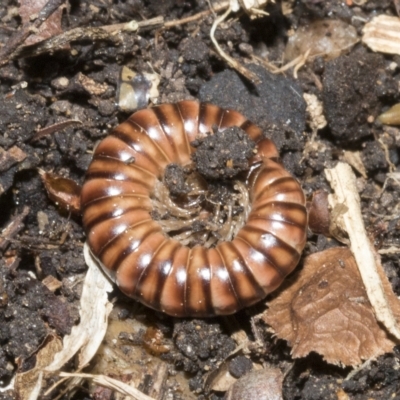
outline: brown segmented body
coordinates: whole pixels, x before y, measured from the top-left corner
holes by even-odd
[[[150,307],[174,316],[186,316],[201,317],[233,313],[258,301],[277,288],[297,264],[306,241],[307,217],[304,194],[299,184],[278,162],[279,154],[271,140],[264,138],[260,129],[236,111],[223,109],[214,105],[192,101],[183,101],[175,104],[166,104],[136,112],[129,119],[118,126],[97,146],[83,186],[81,198],[84,224],[92,254],[110,277],[124,293]],[[150,213],[152,209],[151,195],[157,180],[162,178],[165,167],[170,163],[189,164],[194,150],[189,144],[200,134],[210,133],[215,125],[221,130],[238,125],[257,143],[257,152],[251,160],[246,182],[250,196],[251,210],[246,223],[231,241],[222,242],[211,248],[200,246],[189,248],[168,236],[157,221],[153,220]]]

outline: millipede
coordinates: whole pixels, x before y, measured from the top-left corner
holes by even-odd
[[[172,104],[164,104],[137,111],[114,129],[96,147],[81,191],[81,202],[83,221],[91,254],[110,278],[128,296],[151,308],[176,317],[205,317],[232,314],[259,301],[277,288],[298,263],[306,241],[307,217],[304,194],[299,183],[281,164],[278,152],[273,142],[264,136],[262,130],[239,112],[200,102],[188,100]],[[248,169],[232,182],[236,208],[243,211],[239,217],[232,210],[232,204],[213,204],[213,210],[207,202],[206,183],[193,172],[194,141],[233,127],[239,127],[255,144],[254,151],[248,161]],[[170,197],[163,181],[168,165],[178,165],[187,171],[190,190],[184,201]],[[193,228],[197,220],[201,232]],[[217,225],[223,215],[224,225]],[[203,242],[197,240],[201,235]]]

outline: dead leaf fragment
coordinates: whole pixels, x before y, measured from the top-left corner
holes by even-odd
[[[57,279],[51,275],[49,275],[45,277],[42,282],[51,292],[55,292],[57,290],[62,287],[62,282],[61,282]]]
[[[299,273],[295,282],[270,302],[269,307],[262,319],[272,327],[278,337],[287,340],[292,347],[292,354],[294,358],[304,357],[312,351],[319,352],[328,363],[343,365],[359,365],[363,360],[376,357],[392,350],[395,344],[378,324],[364,288],[355,260],[350,250],[346,248],[333,248],[312,255],[306,258],[303,270]]]
[[[63,8],[60,7],[42,23],[40,27],[36,33],[31,35],[25,40],[24,45],[31,45],[39,42],[62,33],[61,22]],[[31,17],[39,13],[42,9],[48,2],[48,0],[19,0],[20,6],[19,13],[24,24],[31,22]]]
[[[355,45],[359,41],[356,29],[351,25],[341,20],[327,19],[322,20],[317,20],[303,27],[299,27],[295,33],[289,38],[284,55],[284,59],[288,62],[295,59],[308,51],[310,59],[321,56],[329,60],[336,58]]]
[[[224,363],[223,368],[219,368],[217,372],[217,373],[208,376],[207,378],[211,376],[212,377],[208,380],[210,381],[210,386],[213,391],[226,392],[237,380],[237,379],[233,377],[230,373],[228,369],[227,363]]]
[[[367,179],[367,172],[361,157],[361,152],[359,151],[347,151],[347,150],[343,152],[343,157],[342,155],[341,159],[346,162],[364,178]]]
[[[242,377],[236,382],[231,387],[224,397],[224,400],[283,400],[282,387],[284,375],[278,368],[268,367],[267,368],[250,372]]]

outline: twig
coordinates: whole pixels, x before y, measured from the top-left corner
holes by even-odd
[[[115,41],[115,36],[122,32],[134,32],[140,29],[149,28],[163,24],[163,17],[157,17],[155,18],[139,22],[135,21],[131,21],[127,23],[109,25],[101,27],[74,28],[61,34],[42,41],[33,45],[19,48],[10,55],[9,60],[31,56],[34,56],[61,49],[67,44],[73,42],[85,40],[97,41],[102,40],[110,40]]]
[[[12,220],[1,233],[0,240],[0,250],[4,250],[8,244],[12,239],[24,226],[23,221],[30,211],[30,208],[27,206],[25,206],[20,214],[16,215]]]
[[[253,61],[257,63],[261,63],[267,70],[273,73],[274,73],[277,71],[279,71],[279,68],[270,62],[266,59],[264,59],[258,56],[253,54],[251,57]]]
[[[170,28],[176,26],[181,25],[195,21],[200,19],[211,14],[212,13],[214,14],[220,11],[222,11],[228,8],[229,6],[229,2],[227,1],[220,4],[216,5],[213,6],[213,8],[205,11],[203,11],[191,16],[177,20],[168,21],[164,23],[164,28]]]
[[[22,26],[21,30],[17,31],[8,41],[4,47],[0,51],[0,67],[6,64],[11,60],[11,56],[14,51],[23,43],[32,32],[36,30],[65,2],[65,0],[49,0],[47,3],[38,14],[36,19],[32,22],[27,23]]]
[[[360,199],[356,187],[356,183],[355,176],[348,164],[339,162],[335,168],[325,170],[325,174],[333,189],[336,195],[329,195],[329,202],[332,208],[337,207],[341,205],[347,208],[346,212],[341,213],[341,218],[337,222],[347,231],[350,241],[350,248],[355,258],[370,302],[374,310],[377,320],[381,322],[392,335],[400,340],[400,330],[387,296],[384,290],[383,283],[379,275],[378,268],[373,247],[367,236],[364,225],[360,208]]]
[[[215,32],[220,23],[224,21],[231,12],[231,7],[229,6],[225,13],[219,17],[220,18],[215,19],[210,31],[210,37],[217,51],[222,58],[233,68],[252,82],[256,84],[260,84],[261,82],[260,78],[253,72],[249,70],[242,65],[237,61],[224,52],[215,38]]]
[[[71,120],[68,120],[53,124],[49,126],[43,128],[37,131],[33,137],[31,138],[31,142],[37,141],[38,140],[45,136],[47,136],[60,131],[67,128],[67,127],[71,127],[83,124],[80,120],[69,119]]]
[[[164,19],[161,15],[150,19],[141,21],[137,21],[133,20],[126,23],[116,24],[104,26],[101,28],[115,35],[116,34],[122,32],[132,32],[136,31],[140,29],[150,29],[164,24]]]

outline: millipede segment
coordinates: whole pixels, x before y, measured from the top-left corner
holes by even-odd
[[[240,113],[213,105],[194,101],[184,101],[174,104],[165,104],[136,112],[129,119],[118,126],[98,145],[87,173],[81,196],[83,222],[92,254],[107,274],[125,294],[154,309],[179,317],[204,317],[230,314],[259,301],[281,284],[284,279],[297,265],[306,240],[307,220],[304,194],[298,182],[282,166],[275,146],[270,139],[264,138],[261,130]],[[233,126],[242,128],[257,145],[257,153],[249,160],[249,171],[245,179],[250,201],[248,218],[232,240],[220,242],[210,247],[199,245],[189,247],[171,237],[153,217],[153,199],[156,183],[162,180],[166,166],[173,163],[186,167],[191,164],[191,155],[195,150],[189,143],[212,132],[216,129],[223,130]]]

